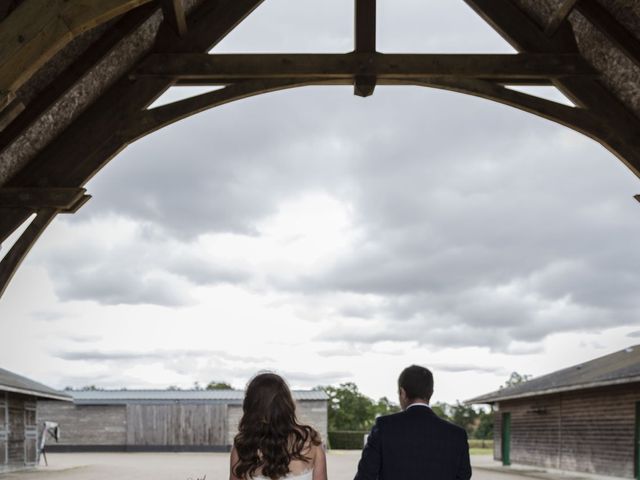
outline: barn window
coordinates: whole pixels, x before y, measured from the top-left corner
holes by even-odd
[[[36,425],[36,409],[34,408],[26,408],[25,411],[25,427],[35,427]]]
[[[7,417],[8,419],[7,410],[7,406],[5,402],[0,401],[0,431],[3,431],[7,429]]]

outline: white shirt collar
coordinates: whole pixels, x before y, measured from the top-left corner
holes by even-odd
[[[408,409],[415,406],[421,406],[425,407],[430,408],[430,405],[426,403],[418,402],[414,403],[413,403],[408,406],[407,405],[407,410]]]

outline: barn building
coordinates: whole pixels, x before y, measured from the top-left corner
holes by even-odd
[[[589,473],[624,478],[640,478],[640,344],[596,359],[542,376],[514,386],[468,400],[466,404],[490,404],[494,410],[494,458],[506,465],[513,463],[540,466],[546,468]]]
[[[57,419],[63,434],[60,442],[47,447],[49,451],[228,451],[233,441],[242,412],[243,390],[100,390],[96,391],[69,391],[74,403],[64,404],[46,401],[39,403],[41,415]],[[328,411],[328,397],[323,391],[293,391],[299,419],[317,429],[323,437],[327,439]]]
[[[37,409],[37,400],[47,399],[52,404],[61,404],[72,401],[71,397],[32,380],[0,368],[0,473],[25,467],[35,465],[37,458],[38,435],[39,431],[37,419],[40,413]]]

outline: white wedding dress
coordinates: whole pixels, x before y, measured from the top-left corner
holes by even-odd
[[[306,471],[299,474],[289,474],[284,477],[281,477],[282,480],[312,480],[313,474],[313,470],[311,469]],[[252,480],[271,480],[266,477],[261,476],[252,477]]]

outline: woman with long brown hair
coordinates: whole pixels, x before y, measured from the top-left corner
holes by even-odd
[[[298,422],[295,411],[295,404],[288,386],[282,377],[273,373],[261,373],[252,379],[246,389],[243,405],[243,414],[231,453],[231,465],[230,480],[268,480],[284,479],[307,480],[327,480],[325,453],[318,432],[311,427]]]

